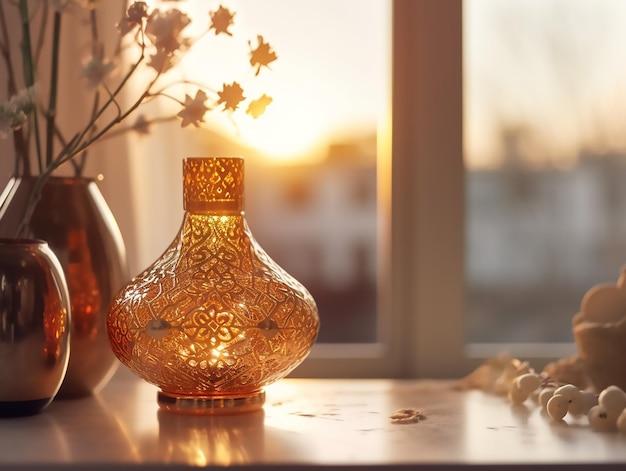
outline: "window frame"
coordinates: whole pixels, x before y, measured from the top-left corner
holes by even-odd
[[[356,377],[459,377],[477,362],[467,359],[464,349],[464,302],[463,237],[464,175],[462,140],[462,0],[392,0],[391,101],[390,122],[379,131],[379,197],[381,226],[390,226],[390,231],[381,232],[380,280],[381,345],[316,345],[309,357],[292,375],[297,376]]]
[[[504,353],[529,361],[537,370],[550,361],[575,354],[574,344],[470,344],[465,341],[465,169],[463,155],[463,0],[392,0],[392,79],[390,125],[381,132],[379,180],[383,182],[380,201],[383,206],[381,225],[389,224],[391,230],[380,234],[383,248],[390,256],[381,258],[380,292],[384,326],[381,345],[317,345],[308,360],[296,370],[295,376],[337,377],[458,378],[467,374],[487,359]]]

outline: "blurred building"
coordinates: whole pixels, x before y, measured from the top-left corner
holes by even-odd
[[[527,165],[514,147],[508,147],[504,164],[495,169],[468,171],[466,183],[466,231],[467,329],[469,342],[572,342],[571,319],[578,311],[584,294],[595,284],[616,282],[622,267],[626,262],[626,155],[582,152],[571,167],[565,169],[548,166]]]
[[[584,286],[601,281],[616,281],[621,265],[626,263],[626,155],[580,155],[579,164],[568,169],[540,168],[509,164],[496,169],[468,172],[467,183],[466,255],[469,278],[473,284],[497,287],[512,284],[533,285],[553,282]]]
[[[338,144],[329,147],[327,157],[320,164],[270,166],[254,169],[254,177],[248,171],[246,183],[246,215],[252,231],[260,244],[273,259],[306,286],[316,299],[322,318],[321,341],[342,341],[359,342],[374,341],[376,328],[377,214],[376,161],[375,146],[364,147],[354,144]]]

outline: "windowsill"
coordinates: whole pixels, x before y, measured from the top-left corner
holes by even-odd
[[[181,467],[240,465],[258,466],[279,465],[292,467],[337,466],[431,466],[437,464],[463,468],[488,464],[533,465],[601,465],[617,469],[626,463],[625,436],[597,433],[590,430],[585,419],[565,418],[569,425],[552,423],[530,402],[525,407],[513,408],[502,398],[475,391],[455,392],[448,381],[412,380],[370,380],[286,379],[268,388],[264,413],[223,417],[203,417],[181,416],[160,412],[156,403],[156,388],[136,378],[122,368],[100,394],[87,399],[55,401],[40,415],[26,418],[0,420],[0,468],[18,464],[27,469],[44,468],[108,469],[162,465]],[[422,408],[425,419],[413,424],[393,424],[388,417],[400,408]]]

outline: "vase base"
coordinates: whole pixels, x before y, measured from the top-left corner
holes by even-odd
[[[221,415],[247,413],[257,411],[261,409],[265,401],[265,393],[262,389],[246,394],[212,395],[208,396],[186,396],[173,394],[159,391],[157,395],[157,401],[161,409],[170,412],[195,415]]]
[[[17,401],[0,401],[0,417],[4,418],[29,416],[34,415],[39,413],[50,404],[53,398],[44,398],[44,399]]]

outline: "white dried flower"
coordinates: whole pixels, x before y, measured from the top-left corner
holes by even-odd
[[[157,9],[152,12],[147,20],[146,33],[156,48],[171,53],[178,49],[187,42],[179,37],[182,31],[187,25],[191,23],[191,19],[184,13],[179,10],[175,9],[164,11]]]
[[[173,54],[162,49],[160,49],[156,51],[156,53],[151,55],[147,66],[151,67],[157,71],[157,72],[164,73],[171,69],[175,66],[177,62],[177,58]]]
[[[30,87],[17,93],[4,103],[0,104],[0,136],[3,140],[9,135],[11,131],[19,129],[26,123],[28,116],[35,108],[35,94],[34,87]]]
[[[9,100],[9,102],[20,110],[27,114],[35,110],[36,102],[36,91],[35,93],[36,86],[32,86],[27,88],[20,91]]]
[[[81,74],[87,81],[90,88],[95,88],[102,84],[115,68],[115,64],[111,60],[104,58],[103,47],[98,47],[96,53],[87,59],[83,65]]]
[[[12,130],[11,127],[11,122],[10,118],[3,113],[1,109],[0,110],[0,140],[8,139],[7,138]]]

